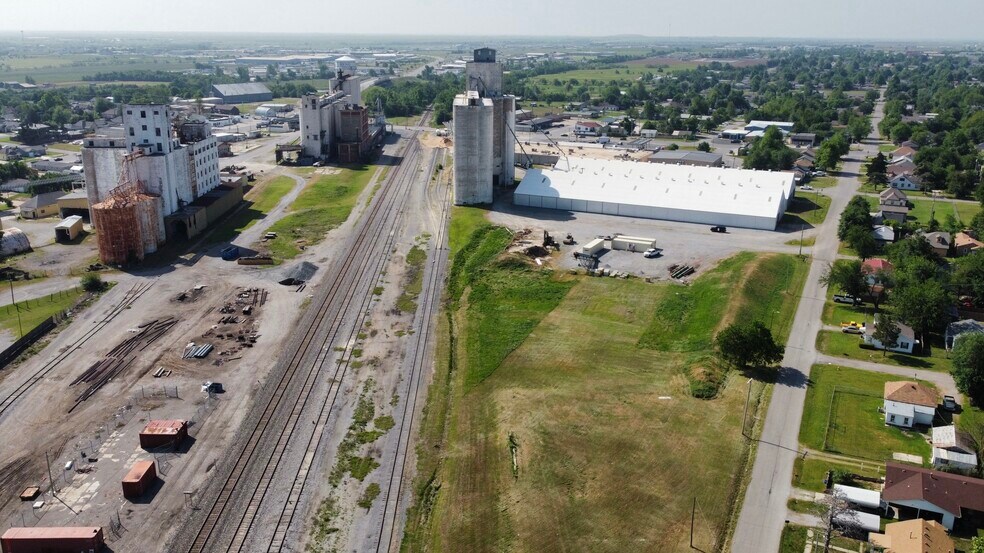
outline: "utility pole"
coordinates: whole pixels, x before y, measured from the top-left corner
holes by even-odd
[[[10,278],[9,282],[10,288],[11,297],[12,305],[17,315],[18,325],[19,330],[20,334],[19,337],[23,337],[23,331],[20,314],[19,313],[19,308],[16,303],[14,297],[13,282],[13,278]]]
[[[746,424],[748,407],[750,400],[750,393],[752,378],[749,378],[747,382],[747,388],[746,401],[744,407],[743,413],[742,428],[742,433],[743,437],[748,437],[746,433],[745,426]]]
[[[691,549],[694,549],[694,542],[693,544],[694,533],[695,513],[697,500],[694,496],[693,503],[691,520],[690,531],[690,545]]]
[[[52,475],[49,455],[47,450],[45,454],[48,473],[49,478],[50,490],[53,497],[55,497],[55,493],[54,482]]]

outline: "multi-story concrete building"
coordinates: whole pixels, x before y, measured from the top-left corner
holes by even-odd
[[[82,151],[83,167],[92,222],[98,229],[100,222],[112,221],[115,228],[124,228],[128,220],[134,217],[128,210],[139,203],[139,217],[130,223],[129,232],[140,233],[141,238],[132,242],[141,245],[142,251],[136,252],[126,247],[126,260],[108,252],[104,256],[102,240],[100,250],[105,262],[122,263],[153,252],[170,237],[190,237],[200,231],[197,221],[190,219],[188,206],[220,186],[218,143],[207,120],[197,116],[173,129],[171,110],[165,105],[126,105],[123,109],[124,137],[91,137],[84,140]],[[120,197],[125,190],[127,197]]]
[[[502,94],[503,72],[502,64],[496,61],[496,51],[489,48],[481,48],[473,51],[473,60],[466,63],[466,93],[456,96],[453,109],[453,133],[455,137],[455,204],[491,203],[494,186],[512,185],[515,178],[515,97]],[[490,111],[488,115],[481,114],[486,110]],[[459,145],[464,151],[458,154]]]
[[[361,83],[359,78],[346,76],[340,74],[338,78],[330,80],[330,91],[322,94],[308,94],[303,96],[301,101],[300,122],[302,155],[318,159],[337,159],[343,163],[352,163],[364,159],[371,151],[374,130],[370,129],[368,111],[361,105]]]

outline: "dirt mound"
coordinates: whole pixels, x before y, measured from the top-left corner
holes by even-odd
[[[306,261],[305,261],[287,268],[283,273],[282,278],[279,283],[283,285],[290,286],[299,285],[308,282],[318,270],[318,266]]]

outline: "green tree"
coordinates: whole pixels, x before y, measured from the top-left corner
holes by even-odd
[[[767,366],[772,365],[780,361],[784,353],[784,347],[776,342],[769,329],[760,320],[749,323],[733,323],[723,330],[716,336],[715,341],[718,355],[726,362],[737,368],[746,368],[750,366]]]
[[[703,141],[698,144],[696,148],[698,151],[705,152],[711,152],[712,148],[710,144],[705,141]]]
[[[823,141],[817,151],[816,160],[816,166],[824,170],[830,170],[835,168],[845,154],[849,153],[849,143],[842,133],[836,133],[829,138]]]
[[[868,136],[872,131],[872,126],[870,121],[867,117],[859,116],[851,119],[848,124],[848,129],[854,141],[859,142]]]
[[[238,79],[241,82],[249,82],[249,71],[248,67],[244,66],[237,66],[236,70]]]
[[[949,319],[948,310],[953,303],[953,296],[938,279],[926,279],[920,281],[897,284],[894,290],[892,303],[896,308],[898,316],[912,327],[920,336],[922,343],[925,343],[925,336],[932,332],[942,332]]]
[[[888,182],[887,172],[887,159],[880,151],[867,165],[867,182],[875,186],[876,191],[879,186],[887,186]]]
[[[898,346],[898,339],[900,335],[900,328],[894,317],[889,313],[883,312],[879,314],[873,337],[883,345],[883,356],[885,356],[888,349]]]
[[[674,151],[679,149],[679,145],[675,143],[670,143],[666,148],[667,150]]]
[[[955,264],[956,266],[953,277],[953,281],[959,291],[965,294],[972,295],[980,305],[984,301],[984,255],[975,254],[961,257],[956,260]]]
[[[952,352],[953,367],[952,371],[955,382],[959,390],[970,398],[975,405],[984,406],[984,334],[976,333],[962,335],[956,342]]]
[[[971,551],[968,553],[984,553],[984,537],[973,537],[972,540]]]
[[[268,79],[272,80],[277,78],[278,72],[276,65],[272,64],[268,64],[266,71],[266,75]]]
[[[785,145],[782,133],[777,127],[769,126],[763,136],[754,142],[748,149],[748,153],[744,160],[743,165],[745,169],[770,170],[785,170],[790,168],[798,156],[796,152]]]
[[[866,260],[874,256],[878,251],[878,244],[874,237],[870,228],[858,227],[852,227],[848,233],[846,243],[855,251],[859,258]]]
[[[84,290],[88,292],[98,292],[104,290],[106,285],[105,284],[98,273],[87,273],[81,277],[81,283]]]
[[[862,262],[857,260],[851,260],[849,261],[840,261],[832,264],[828,264],[826,271],[821,275],[820,282],[826,286],[833,286],[837,289],[846,294],[859,298],[869,291],[865,275],[862,270]]]

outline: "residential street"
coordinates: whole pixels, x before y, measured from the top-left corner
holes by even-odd
[[[852,150],[844,160],[837,186],[825,190],[832,200],[827,218],[819,228],[809,273],[795,317],[756,453],[752,473],[733,538],[732,551],[736,553],[757,553],[778,551],[784,521],[787,517],[787,500],[790,495],[793,465],[798,449],[798,437],[810,368],[819,360],[815,345],[818,331],[822,328],[821,315],[826,295],[820,279],[828,262],[836,258],[838,247],[837,227],[841,213],[860,185],[859,174],[866,157],[877,153],[878,136],[876,129],[863,144],[861,151]],[[884,102],[879,101],[870,119],[875,130],[883,115]]]

